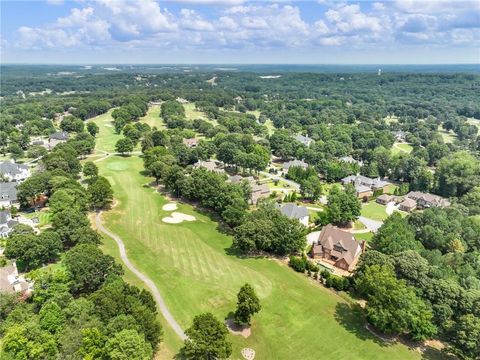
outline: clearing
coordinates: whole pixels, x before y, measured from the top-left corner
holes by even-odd
[[[410,144],[406,143],[403,143],[395,142],[392,147],[392,154],[396,155],[397,154],[402,153],[406,153],[408,154],[412,152],[413,148]]]

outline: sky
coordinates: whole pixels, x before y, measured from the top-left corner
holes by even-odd
[[[306,1],[181,0],[173,1],[137,0],[78,0],[10,1],[0,0],[0,63],[80,64],[91,63],[104,63],[199,64],[203,63],[228,64],[429,64],[480,63],[480,0],[470,1],[441,0],[341,1],[324,0]]]

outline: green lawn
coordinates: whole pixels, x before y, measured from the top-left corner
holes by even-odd
[[[111,116],[111,112],[114,110],[112,109],[108,111],[108,112],[88,120],[90,122],[95,122],[99,128],[99,132],[96,137],[96,150],[107,152],[113,152],[115,151],[114,147],[116,142],[123,136],[115,133],[113,125],[113,119]]]
[[[34,218],[38,218],[39,222],[38,227],[42,227],[50,224],[51,222],[51,214],[47,211],[36,211],[38,212],[24,213],[19,213],[22,215],[27,218],[31,219]]]
[[[143,117],[139,119],[141,122],[145,122],[146,123],[151,127],[156,127],[160,130],[165,128],[165,125],[160,115],[160,109],[161,111],[160,105],[152,105],[148,110],[147,114]]]
[[[421,354],[398,344],[388,346],[381,343],[363,327],[363,319],[351,309],[347,302],[329,290],[314,284],[304,276],[294,272],[285,265],[275,260],[238,257],[229,250],[232,243],[231,237],[217,231],[218,224],[211,220],[208,215],[195,211],[190,205],[180,204],[179,211],[196,216],[196,221],[173,225],[163,223],[161,219],[169,213],[161,209],[166,202],[165,198],[146,184],[151,181],[140,174],[143,162],[137,157],[121,157],[113,156],[98,163],[101,173],[111,181],[119,205],[104,215],[106,226],[121,236],[125,243],[129,257],[136,266],[153,280],[162,293],[168,306],[179,323],[187,329],[195,315],[210,310],[221,320],[235,308],[236,294],[245,281],[251,283],[255,288],[261,300],[262,310],[254,319],[251,337],[247,338],[229,336],[234,345],[232,359],[241,359],[240,351],[244,346],[255,349],[257,359],[403,359],[421,359]],[[166,326],[165,340],[159,358],[168,358],[179,349],[180,343]],[[118,257],[118,251],[112,239],[105,238],[103,250]],[[136,284],[137,280],[127,273],[126,279]]]
[[[441,135],[445,143],[453,143],[454,141],[457,137],[455,133],[452,130],[448,131],[443,128],[443,126],[440,126],[438,130],[438,131]]]
[[[382,205],[379,204],[374,201],[370,201],[369,203],[365,204],[362,205],[361,214],[363,216],[373,220],[381,221],[385,220],[388,216],[388,215],[385,210],[386,210],[386,206]]]
[[[368,232],[366,233],[360,233],[354,234],[354,237],[359,241],[364,240],[368,242],[369,241],[372,239],[374,234],[372,232]]]
[[[406,143],[399,143],[397,142],[393,144],[392,149],[391,149],[393,154],[406,153],[408,153],[407,154],[412,152],[413,148],[410,144]]]

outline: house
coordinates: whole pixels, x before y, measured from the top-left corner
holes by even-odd
[[[5,161],[0,163],[0,178],[6,179],[8,181],[12,181],[21,182],[28,178],[31,174],[28,165],[18,164],[12,161]]]
[[[307,208],[302,206],[298,206],[294,203],[287,203],[280,206],[280,212],[284,215],[291,219],[296,219],[303,225],[308,227],[309,223],[309,216]]]
[[[339,268],[350,272],[354,270],[360,256],[365,250],[365,241],[361,242],[357,241],[351,233],[343,231],[329,224],[322,228],[317,241],[312,244],[311,256],[315,259],[320,259]]]
[[[33,284],[26,280],[24,276],[19,274],[15,263],[0,268],[0,293],[5,293],[26,292],[27,294],[31,292],[32,286]]]
[[[409,198],[405,198],[399,205],[399,209],[403,211],[409,212],[413,210],[417,207],[417,202],[413,199]]]
[[[406,137],[406,132],[399,130],[394,133],[395,139],[396,141],[401,142],[405,141]]]
[[[387,205],[390,202],[394,201],[394,197],[390,195],[384,194],[383,194],[378,197],[377,196],[376,202],[383,205]]]
[[[8,236],[13,229],[14,226],[18,224],[18,221],[12,219],[10,210],[3,210],[1,211],[0,212],[0,238],[4,238],[8,237]]]
[[[415,191],[412,192],[409,192],[406,196],[407,198],[415,200],[418,208],[443,207],[447,207],[451,205],[449,200],[437,195]]]
[[[69,137],[68,133],[64,131],[59,131],[61,132],[56,132],[50,135],[49,138],[48,147],[51,151],[57,144],[62,143],[66,143],[64,142],[68,141]]]
[[[311,143],[313,140],[307,136],[300,135],[296,135],[294,139],[306,146],[309,147]]]
[[[368,197],[373,195],[373,191],[380,190],[385,191],[387,186],[391,183],[381,180],[380,178],[374,179],[361,175],[352,175],[342,179],[341,181],[343,185],[352,184],[355,188],[358,197],[362,198],[366,196]]]
[[[306,169],[308,168],[308,164],[301,160],[298,160],[297,159],[283,163],[282,167],[282,171],[285,173],[287,173],[290,167],[300,167],[304,169]]]
[[[255,179],[251,176],[247,177],[243,177],[240,175],[234,175],[229,177],[227,181],[233,184],[237,184],[243,181],[247,181],[250,185],[254,185],[255,183]]]
[[[340,158],[339,157],[339,161],[346,163],[353,164],[358,164],[359,166],[363,166],[363,162],[355,159],[351,156],[345,156]]]
[[[268,198],[270,195],[270,190],[266,184],[255,184],[251,186],[251,192],[250,203],[253,205],[257,205],[258,201],[263,198]]]
[[[16,182],[0,182],[0,208],[7,208],[12,206],[19,207],[19,204],[17,198],[17,191],[16,187],[18,183]]]
[[[184,144],[190,148],[194,148],[197,147],[198,143],[198,139],[194,138],[190,138],[186,139],[183,139],[183,144]]]
[[[220,162],[213,161],[211,160],[207,161],[203,161],[199,160],[198,162],[194,164],[194,168],[205,168],[206,170],[218,173],[223,173],[225,172]]]

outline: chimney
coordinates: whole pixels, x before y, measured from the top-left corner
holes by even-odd
[[[361,243],[362,254],[365,253],[366,249],[366,242],[364,239]]]

